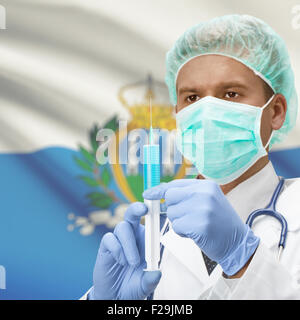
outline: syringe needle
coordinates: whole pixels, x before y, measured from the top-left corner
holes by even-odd
[[[149,136],[149,144],[152,145],[153,143],[153,136],[152,121],[152,100],[151,91],[149,94],[149,101],[150,121]]]

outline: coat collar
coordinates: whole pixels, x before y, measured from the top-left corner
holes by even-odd
[[[265,207],[269,202],[278,183],[279,179],[270,161],[265,167],[253,176],[240,184],[227,194],[226,197],[239,215],[244,222],[250,213],[254,210]],[[214,269],[210,276],[208,275],[201,251],[192,239],[179,237],[172,229],[170,223],[170,229],[161,239],[162,244],[184,265],[203,283],[214,281],[220,275],[222,270],[219,265]],[[273,218],[264,216],[257,219],[258,223],[254,222],[253,227],[254,231],[258,233],[265,245],[270,248],[277,245],[279,237],[278,230],[280,227],[279,223]],[[295,198],[300,190],[300,179],[295,186],[293,192],[287,192],[290,188],[285,188],[279,198],[277,205],[277,210],[283,214],[284,212],[290,228],[300,227],[300,219],[290,218],[296,216],[290,212],[294,210],[291,208],[287,208],[287,203],[295,203]]]
[[[245,222],[248,217],[250,213],[259,208],[264,208],[268,204],[279,181],[279,178],[276,173],[273,167],[271,162],[269,161],[267,165],[254,175],[248,179],[244,181],[238,185],[226,195],[228,200],[244,222]]]

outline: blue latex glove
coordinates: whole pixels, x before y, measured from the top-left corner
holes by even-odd
[[[116,226],[113,233],[106,233],[103,237],[100,244],[93,275],[93,287],[88,296],[89,299],[110,300],[133,300],[144,299],[154,291],[161,277],[161,271],[146,272],[142,270],[146,268],[145,255],[144,226],[140,224],[141,217],[147,213],[147,208],[144,203],[137,202],[130,205],[125,214],[125,219]]]
[[[167,206],[167,215],[172,224],[172,228],[179,236],[192,238],[195,242],[208,257],[220,264],[225,274],[232,275],[238,272],[247,262],[255,251],[259,243],[259,238],[255,236],[251,229],[240,218],[228,201],[219,186],[214,182],[209,180],[187,179],[175,180],[169,183],[165,183],[147,190],[143,194],[143,198],[152,200],[164,198]]]

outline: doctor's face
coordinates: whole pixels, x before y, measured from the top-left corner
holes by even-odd
[[[243,64],[231,58],[217,55],[208,55],[194,58],[185,64],[179,72],[176,85],[177,95],[177,101],[176,112],[179,111],[200,99],[206,96],[212,96],[220,99],[247,104],[259,107],[263,106],[273,94],[272,89],[259,77],[251,70]],[[277,94],[270,104],[263,112],[261,130],[262,144],[266,144],[270,136],[272,130],[276,130],[280,128],[284,122],[286,110],[286,102],[284,96]]]

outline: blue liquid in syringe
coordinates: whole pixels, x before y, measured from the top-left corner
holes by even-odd
[[[146,145],[144,145],[143,150],[143,157],[144,163],[143,167],[144,185],[144,190],[156,186],[160,184],[160,162],[159,145],[157,144],[152,144],[153,138],[152,128],[150,128],[150,144]]]

